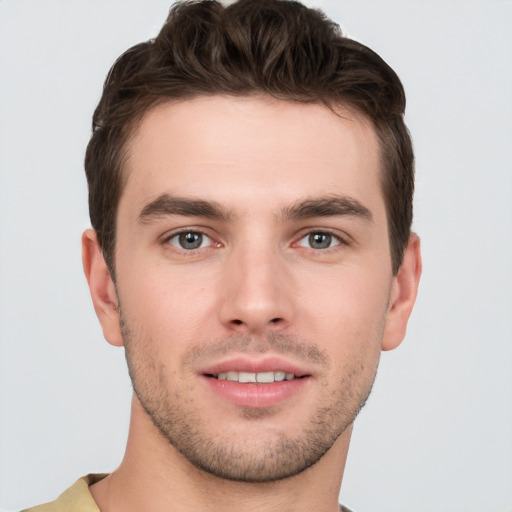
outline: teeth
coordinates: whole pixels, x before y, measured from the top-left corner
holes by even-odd
[[[243,372],[239,372],[238,378],[238,382],[243,383],[255,383],[256,381],[256,373]]]
[[[267,383],[278,382],[286,380],[292,380],[296,378],[293,373],[287,373],[283,371],[273,371],[256,373],[250,372],[245,372],[229,371],[219,373],[216,377],[220,380],[226,380],[243,383]]]
[[[282,371],[277,371],[279,372],[274,372],[274,380],[277,381],[281,381],[285,380],[286,374],[286,373]]]
[[[234,380],[238,381],[238,372],[233,371],[229,371],[227,372],[226,373],[226,378],[227,380],[236,381]]]
[[[276,378],[274,372],[261,372],[257,374],[256,375],[256,381],[259,383],[270,383],[274,382]]]

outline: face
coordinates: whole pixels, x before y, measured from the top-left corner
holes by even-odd
[[[347,430],[370,393],[382,345],[390,337],[390,319],[396,279],[392,274],[385,207],[380,185],[378,142],[368,122],[345,110],[336,115],[321,105],[304,105],[264,98],[207,97],[160,106],[148,113],[129,143],[125,169],[127,180],[120,202],[117,221],[116,290],[127,359],[137,398],[165,438],[194,465],[220,477],[243,481],[271,481],[296,474],[318,461]],[[105,336],[114,344],[121,335],[113,331]]]

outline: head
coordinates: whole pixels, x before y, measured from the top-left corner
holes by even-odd
[[[412,143],[403,119],[405,104],[404,90],[395,72],[371,49],[344,36],[338,26],[320,12],[289,0],[242,0],[226,7],[217,1],[181,2],[174,5],[165,24],[156,38],[132,47],[117,60],[107,76],[102,97],[93,117],[93,133],[86,152],[85,166],[89,188],[89,206],[91,221],[111,274],[115,279],[116,220],[118,205],[126,181],[123,166],[127,142],[146,113],[158,104],[203,96],[224,95],[237,97],[267,95],[286,101],[327,105],[336,113],[342,107],[365,117],[373,126],[379,141],[381,165],[381,185],[387,213],[392,269],[397,274],[411,230],[414,176]]]
[[[223,478],[255,483],[282,479],[303,472],[337,447],[335,459],[346,453],[351,424],[370,392],[381,350],[395,348],[402,340],[415,297],[420,272],[419,243],[410,232],[413,180],[411,143],[403,123],[404,93],[397,76],[373,51],[342,36],[337,27],[320,13],[294,2],[275,0],[243,0],[227,7],[211,1],[176,4],[157,39],[132,48],[117,61],[107,78],[104,93],[94,117],[94,131],[86,156],[92,222],[97,234],[84,234],[84,266],[104,335],[111,344],[124,345],[135,393],[137,432],[160,432],[169,442],[164,449],[183,455],[193,466]]]

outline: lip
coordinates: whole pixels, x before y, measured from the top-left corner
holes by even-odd
[[[273,371],[283,371],[287,373],[292,373],[298,377],[302,377],[312,374],[308,370],[280,357],[266,357],[262,359],[255,359],[243,357],[236,357],[224,361],[220,361],[210,366],[200,369],[198,373],[202,375],[216,375],[222,372],[233,371],[257,373]]]
[[[302,392],[309,385],[311,374],[306,370],[291,362],[278,357],[268,357],[259,360],[239,357],[216,363],[201,370],[199,376],[208,389],[222,399],[238,406],[252,408],[266,408],[275,406],[288,400]],[[249,383],[241,383],[233,381],[216,379],[212,376],[222,372],[233,371],[257,373],[280,370],[288,373],[292,373],[297,377],[301,377],[296,379],[263,384]]]

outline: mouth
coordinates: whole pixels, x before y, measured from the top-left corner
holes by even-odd
[[[280,370],[275,371],[254,372],[238,371],[225,371],[215,374],[208,374],[205,376],[219,380],[224,380],[246,384],[252,383],[255,384],[270,384],[276,382],[291,381],[297,379],[305,378],[305,375],[296,375],[293,373]]]
[[[252,408],[266,408],[275,406],[302,395],[310,387],[313,375],[309,371],[281,358],[266,358],[258,360],[241,357],[227,360],[203,369],[199,372],[206,387],[224,401],[227,401],[235,405]]]

